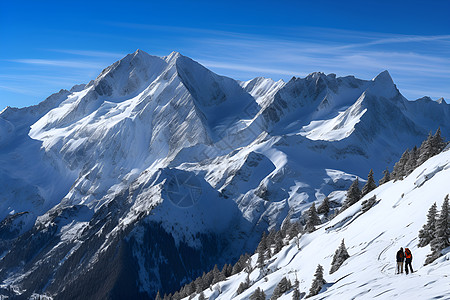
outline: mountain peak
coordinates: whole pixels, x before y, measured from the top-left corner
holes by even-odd
[[[141,57],[146,57],[151,56],[151,55],[144,51],[140,49],[138,49],[133,53],[131,54],[132,58]]]
[[[446,100],[442,97],[437,100],[436,101],[437,103],[442,104],[447,104]]]
[[[308,74],[306,77],[306,79],[312,79],[317,80],[319,78],[326,77],[326,75],[324,73],[320,72],[315,72]]]
[[[390,74],[387,70],[382,71],[382,72],[372,79],[373,82],[376,82],[394,84],[394,83]]]
[[[177,60],[179,58],[183,56],[182,54],[176,51],[172,51],[169,55],[164,57],[164,59],[168,62],[173,60]]]
[[[385,70],[379,74],[374,78],[372,80],[372,85],[369,89],[370,93],[378,96],[379,97],[383,97],[388,99],[396,97],[399,93],[399,92],[392,78],[387,70]]]

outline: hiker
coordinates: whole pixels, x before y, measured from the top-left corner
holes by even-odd
[[[405,254],[404,256],[403,248],[399,248],[401,249],[397,252],[396,258],[397,262],[397,274],[403,273],[403,265]]]
[[[413,273],[412,264],[411,266],[412,258],[412,254],[409,248],[405,248],[405,271],[407,275],[409,273],[408,269],[408,265],[411,273]]]

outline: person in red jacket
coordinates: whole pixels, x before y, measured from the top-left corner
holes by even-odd
[[[397,274],[403,273],[403,264],[405,256],[403,250],[403,248],[399,248],[401,249],[397,252],[396,258],[397,262]]]
[[[405,271],[407,275],[408,273],[408,266],[411,273],[413,273],[412,264],[411,266],[412,258],[412,254],[409,248],[405,248]]]

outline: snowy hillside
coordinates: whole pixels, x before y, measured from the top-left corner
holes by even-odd
[[[266,261],[264,268],[257,268],[257,254],[251,257],[253,270],[249,273],[250,287],[241,294],[236,293],[241,282],[245,281],[248,272],[244,271],[214,285],[203,292],[207,299],[246,299],[258,288],[263,289],[268,300],[278,284],[284,276],[293,283],[298,279],[300,293],[309,293],[316,266],[320,263],[324,268],[324,278],[327,282],[318,295],[309,299],[450,299],[450,279],[448,270],[450,270],[450,247],[444,251],[445,255],[428,265],[424,266],[426,255],[430,253],[429,246],[418,249],[418,232],[426,222],[426,213],[434,201],[440,209],[446,195],[450,193],[448,182],[450,175],[450,150],[430,159],[402,181],[391,181],[374,190],[358,202],[312,233],[302,235],[298,243],[293,239],[278,253]],[[400,247],[409,248],[413,255],[413,274],[396,274],[396,253]],[[329,274],[332,258],[343,238],[350,256],[334,274]],[[365,213],[361,212],[361,203],[375,195],[378,203]],[[294,289],[292,288],[277,299],[292,299]]]
[[[214,266],[236,261],[243,252],[253,252],[263,231],[280,226],[287,217],[297,220],[313,201],[319,204],[327,195],[338,204],[356,176],[363,182],[371,168],[378,179],[386,167],[392,168],[404,150],[420,143],[429,132],[441,128],[443,136],[450,136],[450,105],[427,98],[409,101],[403,97],[386,70],[370,81],[315,72],[304,78],[293,78],[287,83],[260,77],[244,82],[218,75],[176,51],[165,57],[157,57],[138,50],[106,68],[94,81],[55,94],[36,106],[19,109],[8,107],[0,113],[0,294],[28,297],[34,293],[50,295],[55,298],[92,299],[123,296],[125,290],[127,297],[152,298],[158,290],[169,293]],[[99,281],[105,283],[100,287],[95,285]]]

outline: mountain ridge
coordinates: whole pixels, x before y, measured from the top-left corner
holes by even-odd
[[[17,219],[7,227],[8,232],[0,246],[0,286],[12,286],[26,294],[47,292],[57,298],[69,295],[64,282],[76,291],[97,275],[109,282],[98,294],[83,294],[84,298],[119,296],[121,289],[136,289],[136,297],[153,297],[158,289],[166,291],[178,289],[179,285],[213,266],[213,262],[220,264],[236,260],[241,253],[253,251],[263,230],[280,226],[286,218],[299,218],[312,201],[319,203],[333,191],[337,195],[348,187],[355,177],[363,178],[371,167],[378,174],[400,157],[404,149],[420,142],[428,132],[440,126],[444,135],[449,136],[450,128],[445,121],[450,115],[450,106],[426,101],[408,102],[400,93],[386,70],[370,81],[317,73],[285,82],[258,78],[245,82],[218,75],[175,51],[165,57],[156,57],[139,50],[108,67],[94,81],[50,97],[43,109],[28,118],[25,110],[6,109],[0,115],[0,133],[20,126],[21,130],[14,140],[6,139],[0,153],[2,182],[7,182],[0,193],[1,220],[8,217]],[[218,228],[210,219],[216,215],[224,219]],[[125,261],[134,266],[131,271],[124,268]],[[152,249],[146,248],[148,239],[152,240]],[[190,267],[182,268],[173,265],[182,263]],[[46,247],[37,247],[36,241],[41,241]],[[125,277],[133,279],[119,283]],[[186,253],[192,253],[192,261]]]

